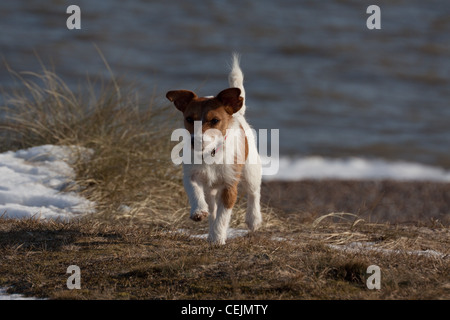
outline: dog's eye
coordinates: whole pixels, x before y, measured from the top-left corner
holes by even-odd
[[[187,117],[186,120],[188,123],[193,123],[194,122],[193,118],[189,117]]]
[[[211,124],[215,125],[216,124],[221,120],[215,118],[210,121],[211,123]]]

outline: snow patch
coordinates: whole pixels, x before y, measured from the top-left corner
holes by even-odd
[[[6,288],[0,288],[0,300],[41,300],[41,299],[30,297],[26,297],[22,295],[18,294],[8,294]]]
[[[356,157],[341,159],[334,159],[317,156],[312,156],[308,157],[300,157],[294,158],[282,157],[278,159],[279,165],[279,171],[274,175],[264,174],[265,170],[263,166],[263,178],[268,181],[273,180],[283,180],[288,181],[312,179],[341,179],[358,180],[371,179],[378,180],[382,179],[406,181],[427,181],[450,182],[450,172],[443,169],[422,164],[401,161],[391,162],[379,159],[367,159]],[[268,158],[262,158],[263,163],[270,162]]]
[[[74,184],[75,172],[69,165],[74,163],[78,156],[89,157],[93,152],[88,149],[76,147],[46,145],[13,152],[11,151],[0,154],[0,216],[11,218],[19,218],[36,217],[42,219],[54,219],[58,218],[66,220],[80,214],[94,212],[94,203],[73,192],[63,192],[64,188]]]
[[[440,252],[433,250],[410,250],[388,249],[376,247],[376,243],[372,242],[352,242],[345,245],[338,245],[328,244],[327,246],[333,249],[341,251],[357,253],[362,253],[365,251],[379,252],[385,254],[403,254],[405,253],[411,255],[416,255],[430,257],[440,258],[444,258],[447,256]]]
[[[246,236],[249,232],[249,230],[241,229],[229,228],[227,231],[227,239],[232,239]],[[189,230],[183,229],[178,229],[177,232],[188,236],[192,238],[199,239],[207,239],[208,235],[208,233],[195,235],[190,234]]]

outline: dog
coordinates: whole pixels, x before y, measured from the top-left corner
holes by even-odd
[[[261,160],[258,153],[255,134],[245,119],[245,92],[243,84],[244,79],[238,55],[233,53],[231,68],[228,78],[229,88],[221,91],[217,96],[198,97],[194,92],[187,90],[177,90],[167,92],[166,96],[184,116],[184,125],[191,135],[191,147],[200,154],[200,162],[183,163],[183,184],[191,205],[190,218],[198,222],[209,216],[209,228],[208,241],[218,244],[225,244],[232,211],[237,199],[239,182],[247,193],[247,206],[245,221],[250,231],[254,231],[260,227],[262,220],[260,205],[260,193],[262,173]]]

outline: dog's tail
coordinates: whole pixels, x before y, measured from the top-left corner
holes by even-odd
[[[228,77],[229,85],[230,87],[239,88],[241,91],[241,96],[244,100],[243,106],[242,107],[238,112],[239,114],[244,115],[246,107],[245,102],[245,90],[243,85],[244,77],[241,69],[239,63],[240,65],[240,57],[238,53],[233,53],[232,57],[231,70]]]

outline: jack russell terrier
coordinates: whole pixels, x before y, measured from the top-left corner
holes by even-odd
[[[209,216],[209,230],[208,241],[219,244],[225,244],[228,229],[233,207],[237,199],[239,181],[247,194],[247,207],[245,219],[248,228],[252,231],[256,230],[261,224],[262,220],[260,209],[260,191],[262,171],[261,161],[257,150],[254,132],[244,118],[245,110],[245,91],[243,85],[243,74],[240,68],[238,55],[234,54],[232,58],[232,67],[228,78],[230,88],[224,90],[214,97],[198,97],[194,92],[186,90],[169,91],[166,96],[183,114],[185,127],[191,135],[191,146],[194,150],[194,154],[200,157],[200,161],[192,161],[188,163],[183,163],[183,183],[188,196],[191,207],[190,218],[196,221],[200,221]]]

